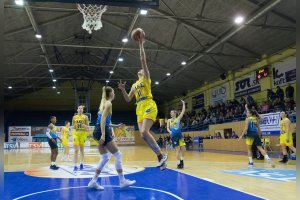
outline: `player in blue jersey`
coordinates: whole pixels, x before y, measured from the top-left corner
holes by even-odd
[[[94,139],[99,142],[98,148],[99,150],[101,159],[99,163],[97,164],[95,174],[91,181],[89,182],[88,187],[100,190],[104,190],[104,187],[98,184],[97,181],[99,175],[109,160],[108,151],[115,157],[115,166],[118,173],[121,188],[127,187],[133,185],[135,181],[125,179],[123,172],[122,161],[122,156],[116,144],[113,140],[112,131],[112,127],[122,127],[124,124],[115,125],[111,123],[112,107],[112,102],[115,96],[113,88],[109,87],[103,87],[102,96],[98,114],[98,125],[96,125],[93,134]]]
[[[247,117],[245,121],[245,127],[240,137],[239,136],[239,141],[246,133],[246,142],[248,153],[249,161],[248,166],[253,168],[252,147],[253,144],[257,146],[257,148],[261,153],[267,161],[272,167],[276,167],[275,166],[265,151],[262,147],[262,143],[260,138],[261,132],[260,126],[259,123],[260,116],[258,114],[255,110],[250,110],[246,108],[247,110]]]
[[[49,124],[47,129],[46,134],[48,138],[48,143],[51,149],[51,162],[50,169],[54,170],[58,170],[60,168],[58,167],[57,167],[55,163],[58,155],[58,151],[57,140],[58,138],[61,142],[62,140],[57,135],[57,127],[55,125],[57,121],[57,118],[55,116],[51,116],[50,119],[50,124]]]
[[[182,105],[182,110],[179,116],[177,118],[177,111],[175,110],[170,111],[171,119],[168,119],[167,124],[167,130],[170,134],[170,135],[172,142],[173,148],[175,148],[176,152],[176,156],[178,161],[177,166],[178,169],[183,169],[184,167],[184,153],[186,149],[185,147],[186,145],[183,138],[181,130],[181,126],[180,122],[185,112],[185,102],[182,100],[181,99]]]

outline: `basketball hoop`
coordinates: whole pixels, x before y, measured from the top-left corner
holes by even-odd
[[[106,5],[88,4],[77,4],[77,7],[79,11],[83,14],[84,22],[82,26],[82,28],[86,30],[91,34],[92,32],[92,30],[98,30],[102,28],[102,24],[101,19],[102,14],[107,10],[107,6]]]

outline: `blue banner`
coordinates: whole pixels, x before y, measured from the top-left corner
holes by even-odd
[[[280,135],[280,122],[281,118],[280,117],[280,113],[278,112],[276,113],[272,113],[264,114],[260,115],[262,116],[262,120],[260,122],[260,126],[262,133],[263,136],[278,135]]]

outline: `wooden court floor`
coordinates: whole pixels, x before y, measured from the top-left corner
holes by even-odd
[[[185,158],[185,168],[180,171],[202,179],[211,181],[220,184],[268,199],[296,199],[296,180],[286,182],[261,178],[250,176],[245,176],[227,173],[223,170],[236,170],[247,169],[247,156],[220,153],[216,153],[192,151],[187,151]],[[18,149],[16,150],[5,150],[5,163],[4,168],[6,172],[23,171],[28,170],[33,168],[49,166],[50,149]],[[143,167],[154,166],[157,162],[156,156],[145,146],[129,146],[125,147],[119,147],[123,155],[123,165],[135,165]],[[96,164],[99,160],[99,156],[96,148],[88,148],[86,151],[85,163]],[[296,170],[296,166],[291,164],[279,164],[277,158],[272,160],[277,164],[275,169],[285,171]],[[168,167],[176,170],[176,160],[174,151],[168,151],[169,158]],[[263,161],[258,161],[254,160],[255,168],[273,170],[268,164]],[[61,162],[62,149],[57,161],[58,165],[72,165],[72,162]],[[113,163],[113,159],[109,162]]]

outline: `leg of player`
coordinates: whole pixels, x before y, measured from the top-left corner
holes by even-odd
[[[74,171],[77,171],[78,169],[77,162],[78,164],[78,157],[79,145],[74,145]]]
[[[289,160],[288,159],[286,147],[285,145],[281,144],[281,148],[283,155],[283,159],[278,162],[285,163]]]
[[[275,166],[273,162],[272,162],[270,158],[267,154],[266,151],[261,147],[263,146],[257,146],[258,149],[267,161],[274,169]]]
[[[186,150],[185,145],[183,146],[178,147],[180,148],[180,163],[183,169],[184,167],[184,154]]]
[[[252,149],[252,145],[247,145],[247,149],[248,155],[249,160],[248,167],[253,167],[253,158]]]
[[[168,157],[166,154],[162,154],[162,152],[160,148],[157,143],[153,137],[150,133],[150,128],[152,127],[153,123],[153,121],[149,119],[145,119],[141,122],[143,123],[139,123],[139,127],[141,135],[141,136],[143,139],[157,156],[159,162],[158,167],[161,167],[166,164]]]
[[[84,144],[82,145],[81,143],[80,148],[80,170],[83,170],[83,168],[84,164],[83,166],[84,160]]]

